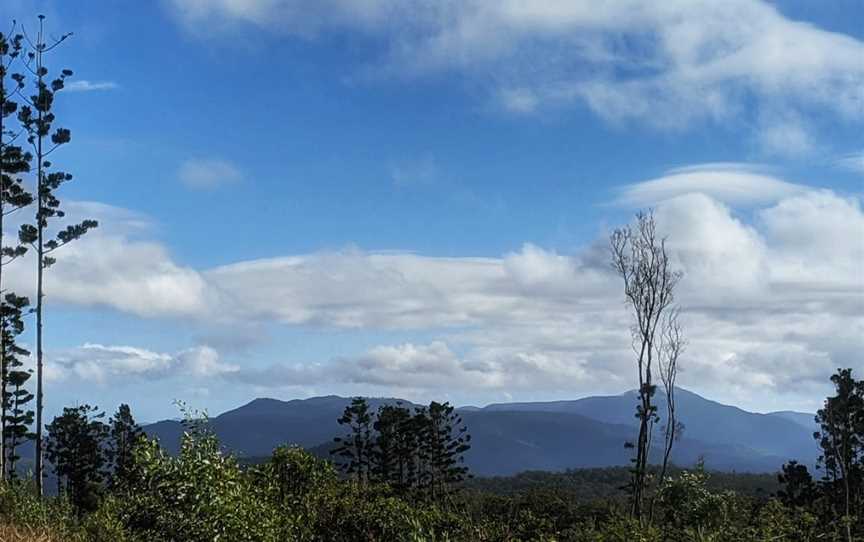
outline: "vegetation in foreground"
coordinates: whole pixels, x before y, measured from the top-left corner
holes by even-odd
[[[650,514],[640,518],[632,515],[632,483],[617,495],[607,494],[611,480],[622,480],[622,469],[596,469],[590,477],[606,478],[599,494],[578,496],[579,472],[556,474],[530,473],[510,479],[468,480],[461,458],[471,442],[466,429],[450,405],[435,403],[411,412],[398,405],[383,406],[373,413],[360,397],[347,407],[341,421],[347,433],[337,438],[333,462],[294,446],[281,446],[263,463],[245,466],[221,448],[217,438],[207,430],[207,418],[188,414],[180,453],[173,457],[141,433],[126,406],[105,423],[97,410],[86,405],[67,409],[49,425],[46,446],[58,480],[59,497],[39,498],[28,481],[6,480],[0,487],[0,532],[5,540],[36,540],[192,542],[207,541],[634,541],[785,541],[860,540],[864,533],[861,506],[864,501],[864,381],[855,381],[850,370],[841,370],[832,378],[837,394],[827,399],[817,418],[823,428],[815,437],[822,450],[820,480],[814,480],[807,468],[793,461],[783,466],[773,495],[754,490],[765,478],[727,475],[722,487],[700,468],[685,470],[670,468],[665,479],[651,485],[657,490],[644,495]],[[659,470],[650,470],[648,477],[659,476]],[[739,491],[727,488],[737,482]]]

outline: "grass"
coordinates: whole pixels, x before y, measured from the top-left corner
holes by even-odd
[[[0,541],[7,542],[62,542],[61,539],[43,530],[23,527],[19,527],[6,524],[8,525],[0,525]]]

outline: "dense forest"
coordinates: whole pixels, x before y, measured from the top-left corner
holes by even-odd
[[[633,412],[639,426],[632,441],[620,443],[633,454],[630,467],[569,471],[561,473],[527,472],[510,478],[473,478],[463,459],[471,444],[471,431],[452,404],[433,401],[426,406],[389,404],[373,409],[364,397],[356,397],[337,421],[344,433],[334,436],[326,458],[287,443],[259,462],[242,461],[224,448],[209,427],[206,415],[184,408],[185,428],[178,454],[171,454],[141,430],[127,404],[110,415],[88,404],[67,407],[51,421],[44,420],[43,353],[44,273],[57,263],[63,248],[99,225],[93,219],[57,227],[64,214],[57,191],[73,177],[53,164],[48,155],[71,141],[71,130],[57,126],[52,104],[73,72],[64,68],[52,75],[44,60],[68,35],[47,39],[40,16],[37,34],[0,34],[0,175],[0,233],[4,216],[30,213],[11,240],[0,237],[3,266],[28,254],[35,257],[33,275],[35,302],[5,289],[0,273],[0,332],[2,431],[0,439],[0,540],[184,542],[213,541],[674,541],[850,541],[864,538],[864,383],[849,369],[839,369],[831,378],[834,390],[817,414],[814,444],[821,451],[816,474],[794,460],[777,467],[777,476],[711,473],[700,465],[684,469],[670,460],[683,430],[675,397],[678,360],[686,345],[674,294],[682,273],[674,269],[650,212],[639,213],[634,224],[614,231],[610,239],[611,265],[623,281],[624,295],[633,317],[633,341],[638,388]],[[33,360],[20,339],[32,318],[35,334]],[[33,458],[21,456],[28,442],[35,443]],[[32,194],[24,177],[32,174],[36,184]],[[47,468],[57,487],[45,488]]]

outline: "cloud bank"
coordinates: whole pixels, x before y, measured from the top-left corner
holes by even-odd
[[[425,338],[381,345],[332,359],[291,359],[263,369],[259,364],[225,365],[210,345],[196,345],[213,355],[188,362],[181,356],[85,345],[87,355],[108,356],[106,362],[65,362],[76,374],[97,369],[101,379],[123,374],[161,375],[168,366],[212,376],[224,375],[257,388],[292,388],[340,383],[385,393],[453,390],[575,395],[630,386],[629,320],[618,279],[610,272],[605,234],[577,253],[565,254],[530,244],[499,257],[447,258],[405,253],[373,253],[350,249],[250,261],[203,270],[181,266],[157,242],[136,240],[131,234],[109,235],[107,227],[72,245],[49,275],[48,292],[52,303],[102,306],[148,318],[182,319],[223,328],[277,324],[374,334],[401,333]],[[621,197],[633,204],[655,203],[658,222],[677,265],[685,274],[678,293],[689,342],[681,384],[751,406],[817,398],[829,374],[838,366],[855,366],[864,347],[864,215],[859,199],[797,185],[736,166],[716,165],[674,170],[666,176],[628,187]],[[741,216],[731,204],[745,204],[753,209]]]

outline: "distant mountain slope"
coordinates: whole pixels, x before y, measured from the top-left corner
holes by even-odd
[[[624,448],[624,441],[633,440],[635,420],[632,414],[635,397],[632,393],[611,397],[598,397],[550,403],[517,403],[459,410],[474,437],[466,461],[477,475],[507,475],[528,470],[564,470],[568,468],[628,465],[632,452]],[[782,417],[750,413],[704,399],[681,389],[679,407],[688,429],[676,448],[673,460],[679,465],[690,466],[702,457],[710,468],[724,471],[774,472],[784,461],[794,458],[810,464],[812,438],[803,427]],[[281,401],[273,399],[258,399],[211,419],[211,425],[225,447],[244,457],[266,457],[278,445],[291,442],[326,454],[327,444],[343,432],[336,421],[351,399],[328,395],[304,400]],[[168,420],[145,426],[147,433],[158,438],[169,451],[176,453],[183,428],[180,422]],[[372,407],[399,402],[409,406],[410,402],[387,398],[369,400]]]
[[[815,420],[815,414],[792,411],[777,411],[768,413],[768,415],[785,419],[797,423],[812,432],[819,429],[818,425]]]
[[[765,414],[754,413],[706,399],[684,389],[676,388],[677,411],[679,418],[685,425],[684,438],[708,443],[748,448],[759,454],[798,460],[803,463],[812,464],[817,454],[811,431],[799,422],[807,415],[793,412],[791,416],[779,413]],[[632,391],[620,395],[591,397],[569,401],[495,404],[487,406],[484,410],[493,411],[522,411],[563,412],[579,414],[603,422],[634,426],[638,423],[634,416],[637,394]],[[657,398],[661,420],[666,420],[665,402],[662,396]]]

